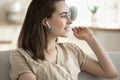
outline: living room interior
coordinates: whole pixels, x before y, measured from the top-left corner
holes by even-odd
[[[120,57],[119,59],[120,53],[120,0],[65,0],[71,10],[71,15],[73,19],[73,23],[72,23],[71,27],[78,26],[82,26],[89,27],[93,32],[104,48],[109,54],[112,60],[117,68],[118,72],[120,72],[120,67],[119,69],[120,63],[119,64]],[[0,71],[1,71],[0,75],[0,79],[5,80],[9,80],[8,69],[9,71],[9,57],[9,51],[11,50],[15,50],[17,47],[17,40],[23,23],[27,9],[29,4],[32,0],[0,0]],[[59,37],[58,40],[58,42],[70,42],[74,43],[80,47],[81,48],[82,48],[85,53],[90,55],[92,57],[96,56],[93,53],[93,52],[89,46],[85,41],[81,40],[80,41],[75,38],[72,33],[72,31],[71,30],[70,35],[68,38],[63,38]],[[109,80],[107,79],[100,79],[92,76],[92,77],[83,73],[82,74],[80,77],[82,79],[83,77],[83,80]],[[120,73],[119,76],[115,79],[109,79],[112,80],[120,80]]]

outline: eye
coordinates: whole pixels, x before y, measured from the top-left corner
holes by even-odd
[[[71,15],[70,14],[66,15],[69,17],[67,18],[71,18]]]
[[[61,18],[67,18],[67,15],[62,15]]]
[[[63,18],[67,19],[71,18],[70,14],[66,15],[68,14],[64,15],[62,15],[61,18]]]

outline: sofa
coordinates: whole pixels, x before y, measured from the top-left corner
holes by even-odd
[[[79,79],[77,80],[120,80],[120,52],[108,52],[108,54],[112,60],[115,65],[117,69],[119,74],[117,78],[113,79],[108,79],[97,77],[88,73],[84,72],[79,73],[78,77]],[[9,61],[9,56],[11,52],[11,50],[7,50],[9,51],[0,51],[0,80],[10,80],[9,75],[10,64]]]

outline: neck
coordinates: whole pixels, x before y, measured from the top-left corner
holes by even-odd
[[[55,49],[56,45],[56,38],[48,38],[48,44],[46,50]]]
[[[49,37],[48,41],[48,45],[46,49],[45,50],[45,56],[46,60],[52,62],[56,62],[57,60],[57,52],[56,43],[56,39],[50,39]]]
[[[56,47],[56,40],[58,37],[54,35],[52,35],[48,30],[47,32],[47,37],[48,43],[46,49],[46,50],[55,49]]]

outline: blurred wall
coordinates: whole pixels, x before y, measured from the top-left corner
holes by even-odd
[[[6,12],[8,8],[9,8],[12,3],[14,3],[14,1],[19,1],[17,0],[0,0],[0,21],[2,21],[2,22],[6,20]],[[23,14],[25,14],[27,8],[29,3],[32,1],[30,0],[19,0],[21,3],[23,11]],[[24,16],[23,15],[23,17],[24,17]]]
[[[102,44],[107,51],[120,51],[120,31],[115,32],[117,31],[94,31],[94,32],[96,36]],[[18,1],[16,0],[0,0],[0,22],[3,21],[7,20],[6,19],[6,11],[10,4],[11,3],[13,3],[13,1]],[[32,0],[19,0],[22,4],[23,12],[25,15],[26,11],[26,10],[28,6],[31,1]],[[79,42],[75,41],[74,40],[72,37],[72,41],[76,43],[77,43]],[[83,48],[83,45],[81,44],[83,43],[78,43],[81,45],[82,45]],[[119,0],[118,4],[120,4],[120,0]],[[120,9],[119,7],[119,11],[120,13]],[[62,41],[65,39],[60,40]],[[89,49],[85,47],[84,47],[84,48]],[[119,18],[120,20],[120,15]],[[69,39],[68,41],[70,41]]]

